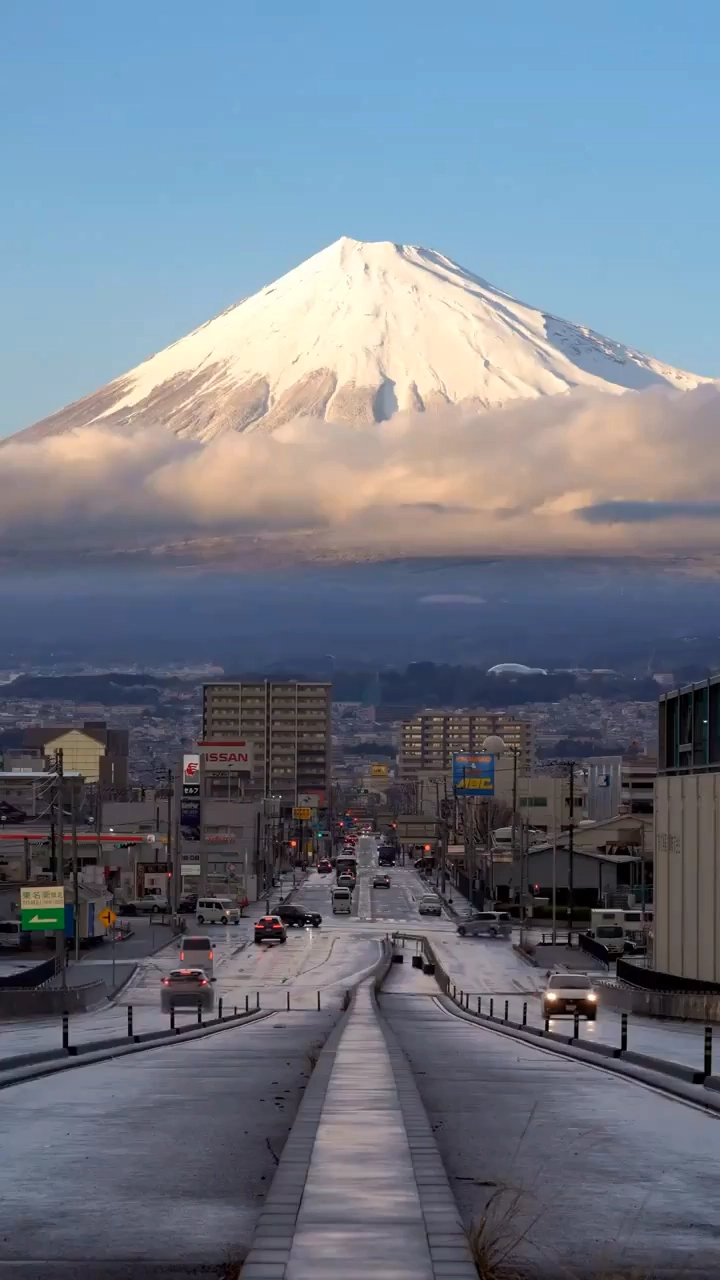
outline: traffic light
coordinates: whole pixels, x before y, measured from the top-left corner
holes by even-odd
[[[431,845],[429,844],[425,844],[424,847],[424,851],[426,852],[430,852],[431,850]]]
[[[297,840],[293,839],[289,842],[291,848],[296,848],[297,846]]]

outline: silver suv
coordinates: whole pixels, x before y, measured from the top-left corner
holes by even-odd
[[[508,912],[488,911],[473,913],[457,926],[457,932],[459,936],[482,936],[507,938],[511,935],[512,925],[511,917]]]

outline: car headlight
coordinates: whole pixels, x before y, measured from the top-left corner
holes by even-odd
[[[589,1002],[597,1002],[597,995],[593,992],[589,992],[586,997]]]
[[[545,993],[545,999],[550,1000],[548,1001],[553,1001],[557,999],[557,995],[553,992],[550,991]]]

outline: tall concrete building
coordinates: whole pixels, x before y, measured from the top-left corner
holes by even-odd
[[[662,696],[659,706],[658,776],[655,785],[655,861],[654,876],[655,910],[654,967],[661,972],[706,983],[720,984],[720,675]]]
[[[303,795],[316,797],[319,808],[328,803],[331,783],[331,686],[330,682],[254,680],[208,684],[204,686],[203,707],[203,739],[220,741],[247,740],[253,747],[253,790],[259,796],[275,796],[294,805],[301,803]]]
[[[529,722],[485,711],[451,711],[427,710],[402,723],[400,737],[399,773],[402,778],[409,779],[426,772],[442,772],[451,768],[453,752],[481,753],[484,740],[491,735],[500,735],[509,747],[518,749],[518,768],[529,772],[535,764],[535,739],[534,726]]]

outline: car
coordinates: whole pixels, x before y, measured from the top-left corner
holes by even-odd
[[[508,912],[493,911],[473,912],[457,926],[457,932],[460,937],[469,936],[510,937],[512,929],[512,919]]]
[[[166,895],[145,894],[121,905],[119,914],[156,914],[169,912],[169,903]]]
[[[182,896],[178,904],[178,911],[181,913],[194,914],[197,906],[197,894],[187,894]]]
[[[284,944],[287,940],[287,934],[286,929],[279,915],[265,915],[256,922],[254,928],[254,940],[256,944],[260,944],[264,941],[278,941]]]
[[[229,897],[209,897],[199,898],[196,913],[198,924],[211,923],[219,923],[225,926],[229,923],[238,924],[240,919],[240,912]]]
[[[373,878],[372,885],[373,888],[387,888],[391,887],[391,880],[389,875],[385,874],[378,874]]]
[[[327,874],[332,872],[332,863],[326,859],[321,859],[317,865],[317,870],[319,874]]]
[[[547,985],[542,994],[542,1007],[544,1016],[554,1017],[560,1014],[584,1014],[589,1021],[596,1021],[598,995],[588,974],[583,973],[557,972],[548,974]]]
[[[207,935],[184,935],[179,944],[181,962],[187,967],[202,968],[209,979],[213,982],[214,953],[211,938]]]
[[[187,967],[173,970],[162,979],[161,992],[161,1005],[163,1012],[168,1012],[172,1009],[183,1006],[196,1008],[200,1006],[205,1011],[213,1009],[214,997],[210,981],[204,969]]]
[[[421,897],[418,906],[419,914],[435,915],[440,916],[442,913],[442,903],[439,897],[433,894],[426,894]]]
[[[276,913],[284,924],[288,927],[294,926],[299,927],[311,926],[315,928],[320,926],[322,922],[322,917],[320,913],[306,910],[292,903],[283,904],[277,909]]]
[[[337,886],[347,888],[354,890],[356,883],[356,879],[355,875],[348,871],[343,871],[337,877]]]

